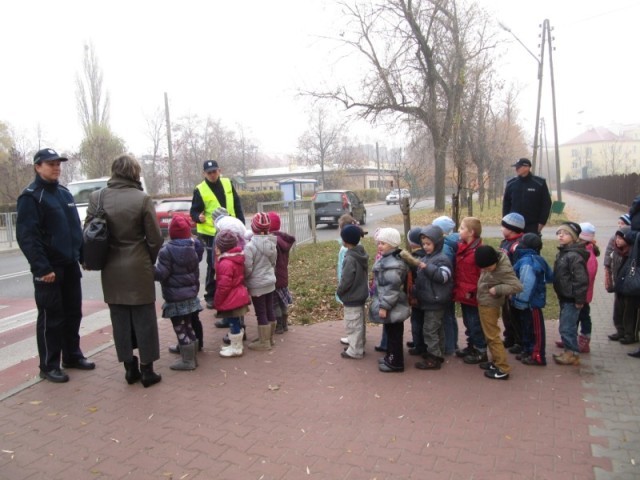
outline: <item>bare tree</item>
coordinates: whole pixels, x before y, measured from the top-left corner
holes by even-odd
[[[33,165],[30,159],[32,150],[27,141],[24,137],[19,135],[8,125],[0,122],[0,204],[15,204],[19,195],[24,187],[30,183],[34,175]]]
[[[487,18],[481,15],[475,3],[465,7],[459,12],[457,0],[380,0],[372,4],[357,3],[353,5],[343,4],[347,16],[351,17],[353,29],[342,37],[341,41],[366,59],[370,69],[361,82],[359,93],[355,94],[343,85],[330,92],[311,92],[315,97],[337,100],[348,109],[357,109],[362,117],[375,121],[384,113],[414,119],[424,124],[430,133],[435,153],[435,208],[444,210],[445,192],[446,158],[454,124],[459,115],[466,74],[469,65],[479,53],[491,47],[486,31]]]
[[[80,148],[80,155],[83,160],[83,171],[89,178],[109,175],[112,160],[118,155],[124,153],[125,149],[124,141],[112,133],[109,124],[109,113],[110,105],[108,93],[103,92],[103,77],[93,45],[89,44],[84,46],[84,53],[82,75],[78,75],[76,79],[76,98],[79,117],[84,133]]]
[[[156,194],[160,191],[162,186],[167,179],[168,172],[167,165],[168,159],[162,155],[162,151],[161,147],[166,137],[165,115],[163,109],[157,108],[152,114],[146,117],[146,135],[151,143],[151,154],[149,160],[142,165],[146,184],[148,189],[151,194]]]
[[[338,160],[341,150],[341,136],[345,125],[334,122],[330,119],[327,111],[322,107],[317,107],[311,114],[309,120],[309,129],[298,139],[298,146],[299,156],[303,163],[310,165],[319,165],[321,170],[321,175],[322,189],[327,188],[325,176],[325,169],[328,164],[334,163]]]

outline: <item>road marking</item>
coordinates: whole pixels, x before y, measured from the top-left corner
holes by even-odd
[[[1,319],[0,320],[0,334],[23,326],[31,323],[35,323],[36,319],[37,309],[33,309]]]
[[[31,275],[31,271],[23,271],[19,272],[16,272],[3,275],[0,275],[0,281],[2,280],[6,280],[26,275]]]

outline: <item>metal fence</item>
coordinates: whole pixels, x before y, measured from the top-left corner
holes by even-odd
[[[296,200],[294,201],[259,202],[257,206],[258,210],[262,212],[275,211],[281,218],[281,230],[295,237],[297,245],[310,242],[316,243],[315,215],[313,201],[309,200]]]
[[[0,213],[0,243],[6,247],[11,248],[17,246],[15,229],[17,214],[16,212],[11,212],[9,213]]]

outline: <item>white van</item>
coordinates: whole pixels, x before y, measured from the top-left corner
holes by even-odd
[[[84,225],[90,194],[95,191],[106,187],[110,177],[102,177],[100,178],[90,179],[72,182],[67,185],[66,186],[73,196],[80,217],[81,225]],[[140,178],[143,190],[146,191],[146,185],[143,177]]]

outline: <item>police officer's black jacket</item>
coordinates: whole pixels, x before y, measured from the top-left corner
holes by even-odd
[[[521,214],[525,219],[525,224],[528,226],[536,224],[546,224],[550,215],[551,203],[551,197],[545,179],[540,177],[530,174],[525,177],[517,176],[508,181],[505,190],[503,204],[503,216],[509,213],[514,212]]]
[[[42,276],[54,271],[53,267],[81,261],[82,239],[82,230],[78,213],[72,196],[68,189],[56,182],[47,182],[37,175],[35,179],[20,195],[17,202],[17,224],[16,228],[17,238],[20,247],[30,264],[32,273],[37,277]]]

